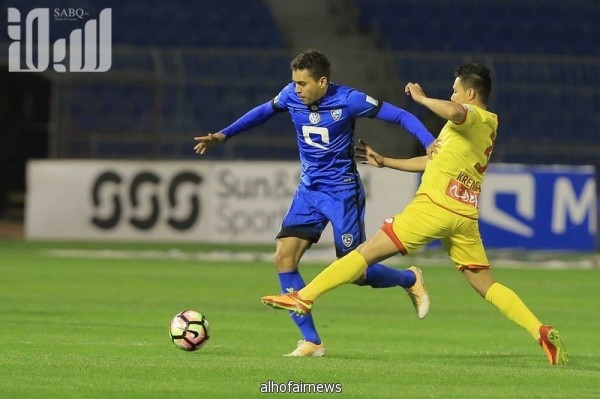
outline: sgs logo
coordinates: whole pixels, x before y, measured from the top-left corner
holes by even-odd
[[[125,179],[120,173],[108,170],[99,174],[91,187],[91,197],[94,209],[94,214],[91,219],[91,223],[100,229],[109,230],[124,222],[139,230],[149,230],[163,222],[177,231],[184,231],[193,227],[200,217],[201,209],[201,202],[198,192],[198,188],[202,181],[202,177],[195,172],[183,171],[175,174],[164,183],[160,175],[151,171],[141,171],[135,174],[129,179]],[[165,217],[161,218],[163,212]]]

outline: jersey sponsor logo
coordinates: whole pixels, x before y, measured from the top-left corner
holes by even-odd
[[[377,106],[379,102],[375,99],[367,95],[366,96],[366,101],[371,104],[375,106]]]
[[[320,122],[320,114],[317,112],[311,112],[309,116],[309,120],[312,124],[316,124]]]
[[[477,207],[478,205],[478,193],[468,188],[456,180],[451,179],[446,191],[446,195],[462,203],[470,206]]]
[[[462,184],[469,189],[477,193],[481,192],[481,183],[471,176],[461,171],[455,180]]]
[[[331,115],[334,121],[338,121],[341,118],[342,114],[342,109],[334,109],[336,110],[331,110]]]
[[[316,142],[312,139],[311,135],[315,135],[322,143],[326,144],[330,144],[329,130],[325,127],[314,126],[306,125],[302,125],[302,133],[306,143],[311,146],[324,150],[328,150],[328,148],[320,143]]]
[[[351,246],[353,242],[353,235],[349,233],[346,233],[342,235],[342,242],[344,245],[344,246],[348,248],[351,247]]]

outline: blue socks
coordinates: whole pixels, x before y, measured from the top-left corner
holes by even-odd
[[[321,340],[318,334],[311,313],[302,317],[290,312],[291,317],[300,330],[305,340],[309,341],[316,344],[320,344]],[[278,273],[282,293],[288,293],[287,289],[291,288],[297,291],[303,288],[305,284],[298,270],[292,272]]]
[[[374,288],[384,288],[400,286],[406,288],[413,286],[416,280],[416,278],[413,272],[408,270],[400,270],[388,267],[381,264],[373,264],[366,269],[366,276],[364,285],[368,285]]]

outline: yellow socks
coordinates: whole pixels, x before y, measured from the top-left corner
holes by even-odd
[[[530,333],[535,340],[538,340],[539,329],[542,324],[528,308],[514,291],[501,284],[496,282],[490,287],[485,296],[486,300],[494,305],[509,319],[525,329]]]
[[[366,269],[368,265],[363,256],[355,250],[331,264],[318,275],[307,285],[297,293],[301,298],[313,301],[326,292],[340,285],[349,283],[355,281]]]

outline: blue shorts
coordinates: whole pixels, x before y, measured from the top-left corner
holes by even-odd
[[[351,189],[327,192],[323,191],[309,190],[299,185],[289,209],[283,219],[280,231],[276,238],[289,237],[297,237],[306,239],[313,243],[317,243],[328,222],[332,223],[335,247],[337,257],[341,257],[354,249],[360,244],[366,240],[364,221],[365,211],[365,193],[361,186]]]

